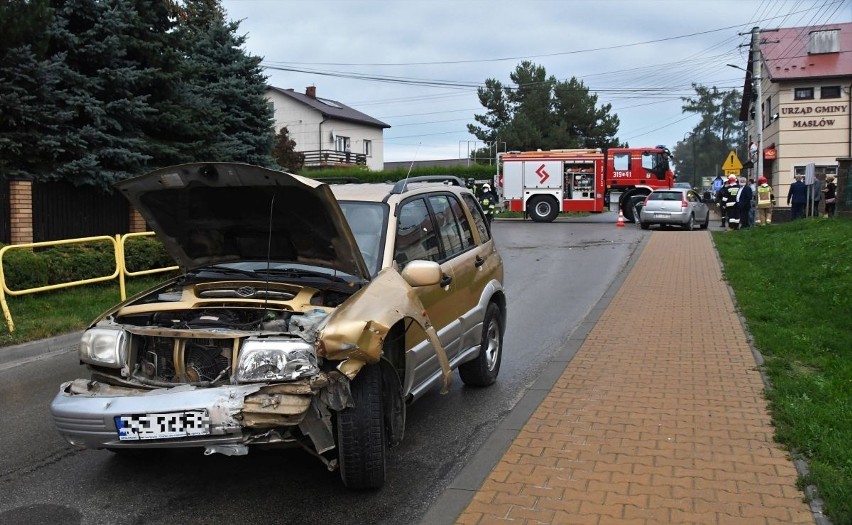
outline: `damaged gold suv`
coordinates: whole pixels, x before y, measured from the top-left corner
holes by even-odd
[[[115,185],[142,215],[183,270],[179,276],[130,299],[103,314],[83,333],[79,354],[91,377],[63,383],[50,408],[59,433],[73,446],[115,451],[197,446],[207,454],[243,455],[253,446],[296,446],[315,454],[329,469],[338,469],[346,487],[375,489],[384,483],[386,449],[402,440],[407,405],[433,387],[447,390],[454,368],[466,385],[487,386],[495,381],[500,368],[506,313],[502,262],[476,198],[455,177],[415,178],[395,184],[329,184],[256,166],[226,163],[197,163],[165,168]]]

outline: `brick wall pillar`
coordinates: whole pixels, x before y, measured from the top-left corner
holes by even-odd
[[[136,233],[143,232],[147,231],[147,226],[145,221],[141,215],[138,211],[131,207],[130,206],[129,229],[129,233]]]
[[[9,186],[10,226],[10,238],[11,244],[23,244],[32,243],[34,232],[33,228],[32,191],[32,180],[28,179],[9,179]]]

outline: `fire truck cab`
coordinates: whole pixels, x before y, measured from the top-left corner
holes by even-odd
[[[551,222],[562,212],[585,212],[600,213],[615,205],[621,210],[626,220],[633,222],[638,215],[638,206],[653,189],[671,187],[675,179],[669,165],[670,154],[666,148],[659,146],[655,148],[611,148],[605,153],[600,150],[579,149],[520,152],[509,152],[500,154],[496,184],[506,210],[526,212],[535,222]]]

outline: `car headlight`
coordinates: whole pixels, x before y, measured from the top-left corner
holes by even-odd
[[[265,339],[249,338],[242,345],[235,377],[236,382],[243,383],[294,380],[319,374],[316,355],[314,347],[302,340],[284,339]]]
[[[129,341],[126,331],[108,328],[93,328],[84,332],[82,336],[79,351],[79,357],[82,362],[112,368],[121,368],[125,363]]]

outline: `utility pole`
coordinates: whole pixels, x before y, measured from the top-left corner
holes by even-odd
[[[751,46],[752,52],[752,80],[756,93],[755,123],[756,141],[758,149],[757,153],[755,182],[763,175],[763,113],[762,90],[762,76],[760,52],[759,46],[760,42],[760,31],[759,27],[753,27],[752,32]]]

